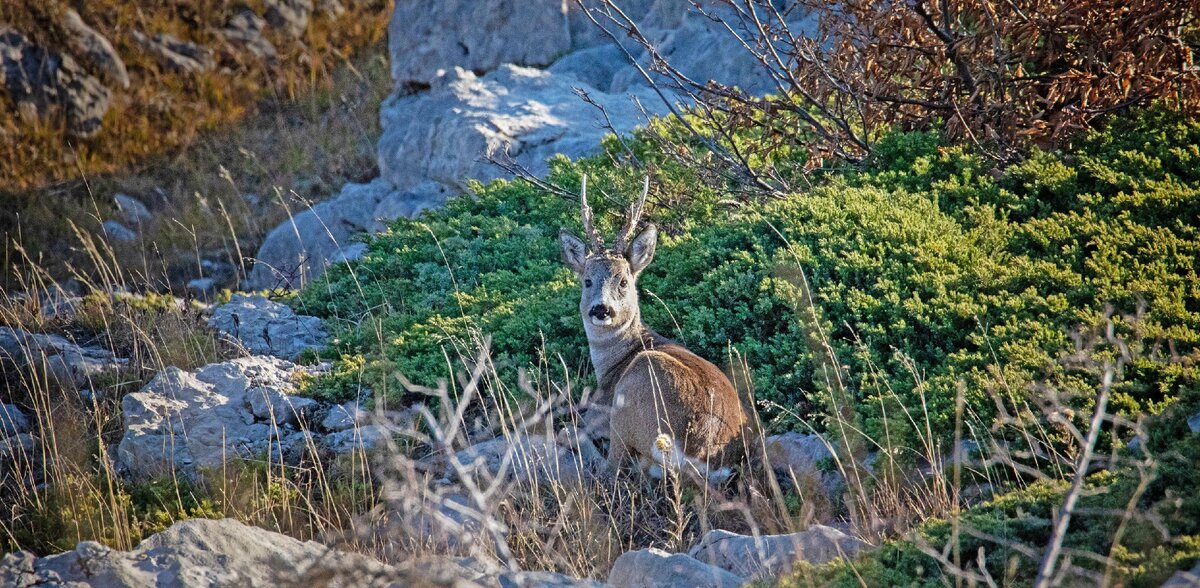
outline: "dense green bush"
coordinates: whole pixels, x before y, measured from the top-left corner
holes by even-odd
[[[941,145],[933,133],[897,133],[885,139],[868,165],[832,172],[807,191],[763,204],[727,203],[721,192],[700,182],[694,172],[669,163],[653,141],[638,136],[627,141],[642,160],[656,165],[648,216],[665,227],[657,258],[641,281],[644,316],[651,326],[723,364],[734,348],[751,364],[757,393],[772,428],[790,428],[796,416],[818,424],[828,408],[831,378],[818,336],[822,333],[837,355],[846,387],[870,433],[880,433],[884,414],[900,417],[899,404],[930,420],[936,435],[946,437],[953,428],[955,391],[962,385],[972,416],[987,424],[997,402],[1022,404],[1034,380],[1082,394],[1085,411],[1093,382],[1062,367],[1056,359],[1073,346],[1073,331],[1100,323],[1108,307],[1131,333],[1130,317],[1137,314],[1138,336],[1170,346],[1177,357],[1192,354],[1200,337],[1200,153],[1200,124],[1153,110],[1113,123],[1107,131],[1083,138],[1067,153],[1035,152],[1023,163],[998,172],[968,147]],[[353,268],[335,268],[295,301],[304,311],[329,318],[339,335],[330,357],[365,355],[364,382],[389,394],[397,389],[394,371],[422,384],[446,377],[473,340],[489,334],[499,372],[515,381],[516,367],[549,368],[559,380],[564,364],[572,378],[588,377],[586,345],[577,310],[578,284],[559,258],[555,236],[560,226],[578,227],[577,204],[519,181],[496,181],[417,220],[398,220],[388,232],[367,239],[368,252]],[[590,173],[593,196],[609,227],[638,184],[637,170],[612,165],[622,148],[610,140],[606,154],[577,162],[554,161],[549,181],[576,190],[582,173]],[[1157,410],[1177,392],[1149,367],[1125,382],[1114,401],[1123,411]]]

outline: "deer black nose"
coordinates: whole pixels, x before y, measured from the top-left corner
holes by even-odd
[[[589,315],[602,320],[608,318],[612,313],[611,309],[607,306],[602,304],[599,304],[592,307],[589,312]]]

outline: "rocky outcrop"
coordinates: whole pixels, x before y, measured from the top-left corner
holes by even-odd
[[[786,535],[746,536],[722,530],[708,531],[690,551],[689,555],[702,562],[710,564],[744,578],[761,578],[776,577],[790,571],[800,560],[817,566],[841,558],[851,558],[872,546],[860,540],[828,526],[816,525],[804,531]]]
[[[250,353],[275,356],[291,360],[297,359],[304,351],[320,349],[327,343],[328,335],[320,318],[296,314],[289,306],[269,300],[265,296],[237,294],[232,297],[229,303],[216,307],[208,321],[211,327],[236,341]]]
[[[67,9],[63,14],[61,21],[64,30],[68,36],[68,44],[75,56],[82,61],[87,68],[96,73],[106,82],[126,89],[131,85],[125,64],[108,39],[86,24],[75,10]]]
[[[264,37],[263,31],[267,22],[248,9],[242,11],[230,18],[226,26],[219,31],[220,35],[233,47],[247,51],[256,59],[269,63],[277,62],[278,53],[274,44]]]
[[[845,478],[838,469],[828,442],[819,435],[788,432],[783,434],[770,436],[765,439],[765,451],[773,469],[785,479],[803,485],[806,491],[814,489],[819,490],[832,500],[845,489]]]
[[[308,26],[313,7],[312,0],[266,0],[266,20],[272,26],[279,29],[288,36],[297,39],[303,35]]]
[[[20,369],[44,369],[50,377],[67,386],[86,386],[95,377],[118,370],[127,364],[127,360],[117,357],[110,351],[95,347],[82,347],[59,335],[47,334],[36,334],[6,326],[0,326],[0,362],[10,362]]]
[[[12,404],[0,403],[0,436],[11,436],[20,434],[29,431],[30,423],[26,414],[18,407]]]
[[[593,476],[602,470],[604,463],[597,454],[581,451],[543,436],[515,434],[509,436],[502,436],[476,444],[457,453],[454,457],[463,474],[490,481],[502,477],[521,485],[552,482],[566,483],[577,482]],[[457,467],[452,463],[446,466],[442,476],[451,481],[461,477]]]
[[[41,558],[27,552],[11,553],[0,559],[0,585],[15,588],[31,588],[35,586],[102,586],[108,588],[208,588],[214,586],[302,586],[359,587],[452,586],[463,588],[506,588],[601,587],[599,583],[550,572],[498,570],[473,558],[429,557],[410,559],[393,567],[361,554],[337,550],[313,541],[304,541],[230,520],[192,519],[175,523],[167,529],[148,538],[131,551],[116,551],[93,541],[83,541],[70,551]]]
[[[122,399],[124,434],[117,448],[117,464],[128,476],[137,480],[175,476],[195,480],[203,470],[219,468],[229,460],[268,456],[275,462],[293,462],[303,453],[307,442],[306,433],[296,426],[297,422],[306,420],[315,406],[311,400],[292,396],[298,378],[307,369],[276,358],[250,357],[206,366],[190,373],[171,366],[157,375],[140,391],[129,394]]]
[[[180,73],[195,74],[211,71],[215,67],[216,63],[211,50],[191,42],[181,40],[171,35],[160,33],[150,37],[137,31],[133,31],[132,35],[135,41],[148,53],[155,57],[159,64],[171,71]]]
[[[429,180],[458,193],[469,179],[485,181],[505,175],[505,171],[486,160],[490,158],[509,159],[541,176],[547,170],[546,159],[559,153],[575,158],[595,151],[607,131],[603,112],[581,100],[574,89],[580,88],[602,107],[618,133],[627,133],[647,119],[629,97],[606,94],[591,87],[570,74],[560,75],[537,69],[506,65],[482,78],[461,68],[453,71],[428,92],[413,96],[397,95],[386,101],[380,109],[384,130],[379,142],[379,160],[382,177],[400,190],[409,190]],[[661,101],[646,88],[638,94],[642,104],[654,110]]]
[[[0,585],[18,588],[52,585],[82,585],[139,588],[147,586],[178,587],[302,585],[321,579],[330,586],[390,586],[401,578],[395,569],[360,554],[338,551],[311,541],[306,542],[228,519],[220,520],[195,519],[176,523],[166,530],[150,537],[129,552],[113,550],[93,541],[80,542],[73,551],[41,558],[22,552],[7,555],[0,562]]]
[[[606,582],[616,588],[737,588],[743,584],[743,579],[727,571],[699,561],[687,555],[681,554],[671,554],[655,548],[649,548],[623,553],[614,563]]]
[[[268,234],[256,255],[256,262],[243,286],[247,289],[294,288],[311,282],[324,273],[326,265],[356,259],[366,247],[352,238],[359,233],[381,231],[387,222],[399,216],[412,216],[429,207],[440,205],[445,199],[444,192],[428,184],[411,186],[409,191],[400,190],[381,178],[366,184],[347,184],[338,195],[306,210],[295,211],[291,218],[275,228]]]
[[[99,131],[110,104],[111,92],[96,78],[90,75],[70,56],[34,44],[15,30],[0,28],[0,83],[19,114],[26,119],[49,118],[54,112],[61,111],[65,117],[67,132],[78,137],[91,137]]]
[[[117,193],[113,196],[113,200],[117,207],[124,221],[131,224],[138,225],[150,220],[151,214],[149,210],[143,202],[134,197],[124,193]]]

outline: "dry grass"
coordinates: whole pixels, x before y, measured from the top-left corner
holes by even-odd
[[[391,89],[383,36],[388,11],[386,2],[353,3],[357,8],[335,24],[317,17],[306,36],[307,51],[281,55],[281,69],[268,86],[251,70],[194,79],[131,64],[131,72],[147,77],[129,92],[148,92],[117,99],[129,103],[109,114],[113,121],[91,147],[67,144],[57,130],[29,128],[14,120],[0,121],[12,127],[1,133],[0,161],[11,168],[0,170],[0,228],[5,246],[0,256],[0,289],[15,289],[14,276],[28,260],[61,281],[87,266],[89,255],[80,249],[81,234],[97,234],[103,220],[121,219],[111,197],[119,191],[135,196],[150,208],[154,218],[138,228],[138,239],[129,243],[109,243],[120,265],[140,274],[139,289],[182,291],[182,283],[211,273],[200,266],[203,259],[231,264],[238,273],[267,231],[293,211],[329,197],[349,181],[363,181],[376,175],[375,142],[378,136],[378,105]],[[157,12],[115,2],[111,26],[137,26],[157,30]],[[217,18],[231,8],[220,2],[208,18]],[[72,149],[81,153],[73,162],[58,161]],[[160,111],[143,111],[155,100],[162,102]],[[11,16],[0,7],[0,21]],[[202,100],[204,91],[216,93]]]

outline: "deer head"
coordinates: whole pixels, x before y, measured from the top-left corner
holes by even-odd
[[[607,248],[594,226],[593,212],[587,201],[587,177],[583,176],[581,191],[581,209],[583,224],[588,241],[584,241],[566,229],[560,231],[559,239],[564,259],[580,276],[582,288],[580,309],[589,338],[603,337],[607,333],[624,331],[630,327],[640,325],[641,318],[636,283],[638,277],[654,256],[657,238],[657,229],[652,223],[630,241],[640,220],[649,186],[649,177],[645,179],[642,194],[626,213],[623,227],[617,235],[611,248]]]

